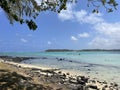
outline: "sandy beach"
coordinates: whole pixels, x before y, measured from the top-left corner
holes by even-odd
[[[101,81],[97,79],[92,79],[94,78],[87,77],[84,75],[77,73],[73,71],[64,70],[60,71],[62,70],[56,68],[52,68],[40,66],[36,66],[27,64],[23,64],[10,61],[6,61],[2,59],[0,59],[0,70],[1,74],[0,79],[4,79],[1,77],[7,73],[9,74],[12,73],[13,75],[8,79],[13,78],[11,77],[15,75],[13,73],[15,73],[16,77],[19,78],[19,75],[23,76],[25,78],[32,78],[30,79],[26,79],[19,82],[22,82],[17,85],[14,83],[10,85],[12,86],[14,85],[14,88],[19,88],[17,87],[22,85],[20,84],[27,83],[29,84],[27,85],[25,85],[24,88],[18,90],[28,90],[27,87],[31,86],[31,88],[34,88],[30,90],[119,90],[120,88],[117,83],[114,82],[110,83],[106,81]],[[9,86],[5,86],[5,85],[7,85],[2,83],[6,81],[2,80],[2,81],[0,80],[0,86],[1,86],[0,90],[13,90],[13,86],[12,88]],[[34,85],[38,86],[38,88],[34,89],[35,87]],[[8,87],[10,89],[4,89]],[[14,89],[17,90],[19,89]],[[3,87],[4,85],[5,87]]]

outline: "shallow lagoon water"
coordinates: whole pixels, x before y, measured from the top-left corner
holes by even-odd
[[[106,80],[110,82],[116,82],[120,84],[120,52],[112,52],[100,51],[95,51],[91,52],[90,51],[86,52],[39,52],[17,53],[0,53],[0,55],[20,56],[24,56],[37,57],[37,59],[32,59],[24,61],[24,63],[40,66],[42,65],[42,66],[46,67],[59,68],[63,70],[72,70],[76,72],[81,73],[88,76],[95,78],[98,78],[102,80]],[[61,58],[64,60],[59,60]]]

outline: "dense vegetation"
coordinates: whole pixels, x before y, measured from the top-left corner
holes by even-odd
[[[75,52],[88,51],[120,51],[120,49],[88,49],[76,50],[63,49],[47,49],[49,50],[45,50],[45,52],[69,52],[74,51]]]

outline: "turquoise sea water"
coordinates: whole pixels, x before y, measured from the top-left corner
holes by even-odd
[[[120,52],[116,52],[98,51],[90,51],[86,52],[37,52],[19,53],[0,53],[0,55],[18,56],[24,56],[37,57],[37,59],[33,59],[27,60],[21,63],[25,63],[39,66],[40,65],[48,67],[64,69],[65,70],[73,70],[78,72],[82,72],[87,75],[92,76],[97,78],[102,77],[103,80],[107,80],[111,82],[112,81],[116,82],[120,84]],[[59,60],[61,58],[64,60]]]
[[[104,65],[113,66],[120,67],[120,52],[108,52],[102,51],[104,52],[100,51],[100,52],[95,51],[91,52],[93,51],[89,52],[90,51],[86,52],[28,52],[22,53],[24,52],[19,53],[13,52],[15,53],[8,52],[10,53],[0,53],[0,55],[4,55],[15,56],[25,56],[36,57],[40,58],[38,57],[46,57],[48,58],[48,62],[53,62],[55,58],[65,58],[67,60],[72,60],[73,62],[80,63],[88,63],[93,64]],[[32,61],[36,61],[37,60],[38,62],[42,59],[38,59]],[[43,59],[44,61],[46,60],[44,59]]]

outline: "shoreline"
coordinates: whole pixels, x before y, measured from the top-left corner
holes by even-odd
[[[56,74],[58,76],[62,76],[62,78],[59,78],[60,80],[61,81],[56,83],[56,86],[51,86],[52,88],[58,86],[59,84],[60,83],[60,84],[63,88],[64,85],[64,88],[59,90],[73,90],[73,89],[74,88],[74,90],[84,90],[86,89],[75,89],[75,88],[91,88],[95,90],[99,89],[100,90],[109,90],[111,88],[115,89],[113,90],[118,90],[120,88],[117,83],[113,83],[115,82],[109,84],[107,81],[100,81],[96,79],[92,79],[91,77],[86,77],[86,76],[82,74],[80,75],[81,74],[76,75],[76,73],[68,70],[62,70],[54,68],[45,67],[41,66],[38,66],[26,64],[19,63],[7,61],[0,59],[0,63],[5,63],[3,64],[12,65],[9,67],[13,67],[13,66],[19,70],[19,68],[25,69],[24,70],[27,72],[29,72],[28,76],[34,78],[35,78],[34,75],[35,74],[37,76],[42,75],[45,77],[41,79],[45,79],[46,74],[48,78],[49,76],[48,80],[50,79],[51,81],[51,75],[54,79],[55,78],[53,74]],[[49,84],[53,84],[53,81],[56,81],[57,79],[56,80],[52,79],[52,83],[50,80],[49,83]],[[73,85],[74,83],[74,87],[73,87],[72,87],[68,86],[68,84]],[[26,76],[26,73],[21,71],[21,72],[25,74],[22,74]],[[82,86],[83,87],[78,87],[78,85]],[[42,81],[42,84],[47,83],[45,82],[43,83]],[[50,90],[54,90],[56,89],[52,89]],[[28,70],[29,68],[30,70],[30,71]],[[62,85],[61,83],[62,81]],[[67,84],[67,87],[66,86]]]
[[[46,67],[41,65],[40,67],[40,65],[38,66],[33,65],[24,63],[18,63],[11,61],[5,61],[1,59],[0,58],[0,62],[11,65],[13,65],[19,68],[19,67],[24,68],[34,69],[38,70],[36,69],[41,70],[54,70],[57,74],[59,71],[66,74],[68,73],[72,76],[76,76],[83,75],[80,71],[78,74],[78,72],[71,70],[64,70],[66,69],[60,70],[62,69],[56,68]],[[80,75],[80,73],[81,73],[81,74]]]

